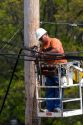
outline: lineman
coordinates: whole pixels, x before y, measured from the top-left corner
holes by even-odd
[[[64,52],[62,45],[62,44],[59,39],[55,38],[51,38],[48,34],[46,30],[42,28],[38,28],[36,31],[36,37],[39,42],[40,40],[41,48],[40,46],[40,51],[42,51],[44,53],[51,53],[49,52],[54,53],[58,53],[63,54]],[[58,74],[57,67],[55,70],[49,71],[49,70],[45,72],[42,73],[45,75],[46,79],[46,86],[54,86],[54,85],[58,86],[59,84]],[[47,110],[52,112],[57,111],[55,112],[60,111],[61,107],[60,103],[60,99],[55,99],[57,100],[46,100],[46,104]],[[59,88],[53,89],[55,88],[48,88],[46,91],[46,98],[58,98],[60,97],[59,92]],[[53,60],[47,61],[47,63],[49,66],[53,64],[63,63],[67,63],[67,60],[63,60],[64,59],[60,60]]]

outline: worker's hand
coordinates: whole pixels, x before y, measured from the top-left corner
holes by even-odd
[[[39,58],[43,58],[44,56],[44,52],[38,52],[38,56]]]
[[[38,46],[35,45],[30,48],[36,51],[38,51]]]

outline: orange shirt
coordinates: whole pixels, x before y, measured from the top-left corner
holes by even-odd
[[[55,38],[50,38],[49,37],[48,42],[46,45],[42,45],[41,49],[42,51],[49,48],[50,47],[53,49],[57,49],[58,53],[63,54],[64,52],[62,45],[62,43],[60,42],[61,41]],[[60,59],[62,60],[54,60],[48,61],[49,64],[53,64],[62,63],[66,63],[68,61],[64,59]],[[49,52],[49,51],[48,50],[48,52]]]

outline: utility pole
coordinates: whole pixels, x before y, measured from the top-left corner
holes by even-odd
[[[39,121],[41,121],[37,118],[36,109],[35,103],[37,101],[34,99],[35,87],[36,83],[34,70],[34,66],[33,62],[31,62],[25,61],[24,63],[24,67],[25,83],[25,97],[26,101],[25,99],[26,104],[25,113],[25,125],[39,125]],[[30,47],[36,44],[37,43],[36,41],[35,32],[36,30],[39,26],[39,0],[24,0],[24,46],[29,47]],[[26,50],[25,53],[27,53]]]

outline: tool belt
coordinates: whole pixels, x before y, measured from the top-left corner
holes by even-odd
[[[41,68],[41,74],[47,76],[54,76],[58,74],[58,70],[56,66],[55,68],[55,65],[42,65]]]

